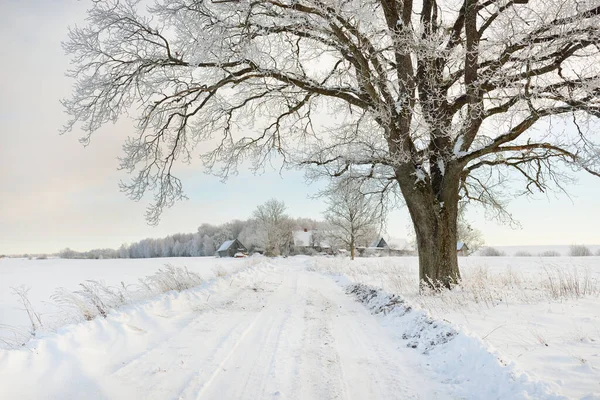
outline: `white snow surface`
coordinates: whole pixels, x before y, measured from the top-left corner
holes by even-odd
[[[271,259],[252,257],[243,261],[208,258],[136,260],[0,260],[0,325],[22,322],[7,310],[17,304],[6,295],[7,287],[30,282],[33,307],[44,305],[39,300],[59,286],[76,289],[76,283],[86,279],[100,279],[112,284],[148,275],[166,262],[200,273],[207,281],[199,287],[181,292],[174,291],[113,310],[108,316],[42,332],[20,349],[0,350],[0,399],[335,399],[561,399],[565,398],[598,399],[600,381],[598,371],[600,330],[597,297],[593,296],[571,301],[500,304],[485,310],[465,307],[437,313],[420,309],[418,297],[392,295],[393,282],[376,272],[402,267],[409,272],[416,266],[416,258],[396,257],[361,259],[355,264],[344,258],[302,257]],[[598,330],[589,332],[585,355],[576,342],[566,349],[549,335],[550,347],[519,343],[523,354],[515,354],[509,342],[519,340],[511,335],[529,318],[542,328],[553,327],[557,336],[569,332],[571,318],[579,318]],[[487,261],[490,271],[498,271],[516,261],[508,258],[493,260],[473,258],[460,260],[465,269]],[[561,351],[588,358],[576,375],[565,358],[556,358]],[[535,274],[541,269],[534,259],[527,263],[519,259],[525,273]],[[586,267],[600,269],[598,257],[586,257]],[[358,281],[385,287],[387,291],[368,286],[351,285]],[[528,357],[536,350],[541,356]]]
[[[446,293],[420,295],[415,281],[418,274],[418,259],[414,257],[382,257],[367,259],[358,259],[353,263],[342,263],[332,259],[318,262],[314,268],[333,274],[345,274],[351,281],[365,283],[402,296],[415,308],[423,308],[434,321],[448,321],[465,335],[481,338],[482,346],[489,348],[504,362],[526,372],[528,376],[552,385],[552,391],[571,399],[600,400],[600,257],[459,257],[463,282],[461,287]],[[472,351],[464,349],[465,357],[478,357]],[[529,398],[542,399],[547,398],[538,394]],[[556,292],[566,292],[555,297]],[[579,298],[574,294],[581,292]]]
[[[453,150],[453,154],[455,158],[459,158],[467,154],[467,153],[461,150],[462,147],[464,143],[464,136],[460,135],[456,140]]]

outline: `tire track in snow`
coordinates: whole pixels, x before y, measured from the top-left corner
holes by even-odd
[[[289,299],[294,299],[297,286],[297,279],[293,276],[286,275],[276,291],[269,297],[268,302],[256,317],[255,322],[236,346],[225,358],[209,381],[197,395],[196,399],[234,398],[239,399],[251,399],[264,398],[273,369],[274,361],[278,356],[282,338],[282,331],[286,328],[292,304]],[[227,384],[236,381],[235,385]]]
[[[79,398],[118,399],[257,399],[447,399],[443,385],[426,375],[417,354],[400,346],[364,307],[347,296],[331,278],[282,261],[283,266],[264,272],[249,274],[232,286],[223,285],[213,295],[211,308],[200,302],[201,310],[188,301],[176,304],[184,314],[170,320],[164,325],[171,334],[165,338],[164,332],[149,330],[142,336],[127,336],[128,340],[140,339],[139,348],[149,347],[132,359],[132,351],[122,355],[110,348],[110,343],[99,341],[94,354],[111,356],[108,368],[102,367],[87,371],[81,375],[90,381],[90,385],[80,385]],[[68,385],[70,381],[41,365],[31,376],[41,386],[52,386],[47,397],[62,398],[70,392],[59,385]],[[76,353],[66,345],[61,359],[71,369],[78,367],[68,356]],[[123,365],[119,368],[113,367],[121,361]],[[74,343],[64,336],[65,343]],[[129,317],[120,322],[125,326]]]
[[[311,288],[306,293],[304,316],[305,326],[303,334],[303,348],[309,351],[303,351],[300,360],[301,369],[299,387],[294,390],[295,394],[302,395],[306,398],[347,398],[348,390],[340,366],[339,355],[334,345],[334,339],[328,326],[331,318],[332,306],[322,294]]]
[[[215,364],[240,343],[258,318],[260,313],[256,315],[246,307],[235,307],[240,304],[261,307],[261,299],[257,299],[258,294],[247,285],[238,290],[216,299],[215,306],[205,309],[178,332],[164,341],[149,349],[134,360],[117,370],[113,375],[122,384],[137,386],[138,393],[147,393],[144,398],[173,398],[172,393],[179,393],[178,398],[193,398],[198,386],[207,379],[207,366],[214,366],[210,371],[218,370]],[[182,349],[184,354],[173,352],[172,349]],[[275,282],[263,282],[270,285]],[[234,297],[236,302],[230,301]]]

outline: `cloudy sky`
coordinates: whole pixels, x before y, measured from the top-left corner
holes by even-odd
[[[273,197],[286,201],[290,215],[319,218],[323,208],[322,202],[307,198],[319,188],[305,185],[302,172],[270,171],[258,177],[246,171],[224,183],[203,173],[198,162],[181,176],[190,199],[165,212],[161,225],[155,227],[147,226],[144,219],[145,204],[130,201],[118,190],[118,181],[128,179],[125,173],[117,170],[117,158],[121,153],[121,144],[132,131],[132,122],[126,119],[97,133],[87,148],[77,142],[81,134],[77,131],[61,136],[57,133],[66,119],[58,100],[70,94],[71,82],[63,75],[70,63],[61,48],[60,42],[65,39],[68,25],[83,24],[88,1],[60,0],[1,0],[0,5],[0,40],[4,54],[0,65],[0,254],[55,252],[66,247],[82,250],[101,247],[117,247],[122,243],[179,232],[193,232],[202,222],[221,223],[234,218],[246,219],[257,205]],[[600,179],[580,174],[578,183],[571,186],[571,199],[564,195],[540,195],[533,199],[516,199],[509,208],[523,228],[516,230],[486,220],[483,213],[471,211],[469,217],[484,234],[486,242],[491,245],[600,243]],[[405,209],[391,213],[388,223],[389,235],[397,237],[405,237],[408,218]]]

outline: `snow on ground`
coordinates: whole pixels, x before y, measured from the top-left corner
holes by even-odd
[[[87,261],[63,260],[0,260],[0,324],[21,322],[13,311],[17,301],[6,295],[6,288],[24,283],[32,286],[30,293],[34,307],[49,307],[45,301],[58,285],[74,291],[83,279],[104,280],[108,286],[150,275],[167,262],[196,271],[207,280],[195,289],[167,293],[127,305],[96,319],[42,332],[20,349],[0,350],[0,399],[86,398],[209,399],[223,398],[250,399],[350,398],[361,399],[555,399],[562,397],[591,400],[600,398],[600,301],[600,258],[461,258],[464,287],[447,292],[419,295],[416,290],[416,259],[405,257],[349,260],[345,258],[301,257],[270,259],[255,257],[243,260],[205,258],[195,259],[111,260]],[[364,287],[364,293],[344,293],[352,281],[383,287],[384,291]],[[57,314],[57,309],[44,309],[46,317]]]
[[[403,258],[358,259],[353,263],[333,259],[319,260],[315,265],[316,269],[347,275],[352,281],[366,283],[403,296],[408,302],[425,310],[435,319],[449,321],[464,333],[476,335],[499,352],[504,360],[508,360],[537,378],[557,385],[558,392],[575,400],[594,394],[600,399],[600,257],[475,257],[459,258],[464,279],[463,288],[448,292],[419,295],[416,285],[418,262],[416,258]]]
[[[0,352],[0,398],[7,399],[71,398],[102,399],[262,399],[271,398],[294,399],[325,399],[344,398],[367,399],[449,399],[448,388],[433,377],[420,363],[418,352],[397,343],[364,307],[347,295],[331,278],[305,269],[302,265],[273,266],[266,262],[197,288],[180,293],[171,292],[156,299],[126,307],[105,318],[65,327],[53,335],[33,340],[23,349]]]
[[[29,319],[12,288],[24,286],[29,288],[28,296],[35,311],[41,315],[42,322],[50,329],[63,325],[67,317],[51,298],[58,288],[64,288],[70,291],[81,289],[80,284],[89,281],[97,281],[109,286],[120,286],[122,282],[128,285],[136,285],[139,279],[153,274],[166,265],[170,265],[181,268],[185,267],[206,279],[213,278],[216,272],[231,272],[254,262],[250,259],[241,259],[205,257],[195,258],[172,258],[93,260],[73,260],[57,259],[37,260],[0,258],[0,339],[12,340],[14,330],[19,335],[28,329]]]

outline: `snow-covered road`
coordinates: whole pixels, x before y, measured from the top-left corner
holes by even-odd
[[[165,300],[128,308],[106,319],[81,324],[40,340],[31,350],[0,352],[0,397],[4,399],[19,398],[204,399],[449,399],[445,386],[431,377],[431,372],[422,368],[415,351],[393,340],[388,333],[364,307],[350,297],[329,277],[296,266],[282,268],[262,268],[240,274],[210,291],[198,291],[193,295],[175,294]]]

